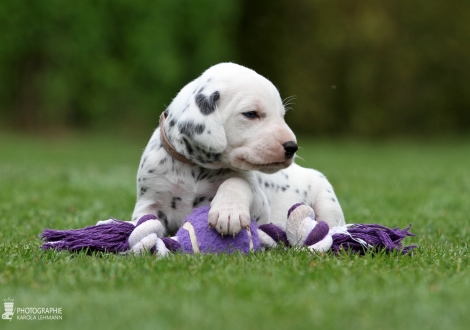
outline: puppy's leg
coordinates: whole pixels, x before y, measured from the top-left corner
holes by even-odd
[[[337,226],[341,226],[345,224],[345,221],[343,212],[335,194],[330,184],[329,187],[319,191],[315,199],[313,206],[316,216],[317,221],[321,220],[327,222],[330,228]]]
[[[213,227],[222,235],[236,235],[243,228],[248,228],[250,225],[250,210],[253,200],[253,193],[250,184],[246,179],[238,177],[232,177],[223,182],[220,186],[214,198],[211,203],[211,208],[208,217],[209,226]]]
[[[296,193],[293,197],[297,197],[297,202],[303,202],[312,207],[315,213],[317,221],[326,221],[330,227],[340,226],[345,224],[345,220],[343,212],[331,184],[323,174],[316,170],[303,168],[294,164],[283,172],[288,175],[290,180],[289,184]],[[292,194],[288,200],[292,201]]]

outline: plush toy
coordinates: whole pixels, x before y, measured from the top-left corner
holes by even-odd
[[[273,224],[257,225],[255,221],[251,222],[249,229],[244,229],[234,237],[227,236],[223,237],[214,229],[207,226],[207,218],[210,207],[206,206],[195,209],[187,218],[174,237],[162,237],[162,228],[156,216],[151,214],[141,217],[135,226],[131,223],[117,220],[107,223],[75,230],[57,230],[45,229],[41,236],[44,242],[42,249],[66,250],[75,252],[82,250],[140,254],[149,251],[160,256],[165,256],[172,252],[187,253],[232,253],[237,252],[246,253],[268,249],[280,245],[288,247],[306,247],[312,251],[321,252],[333,251],[337,253],[343,250],[359,253],[363,253],[369,249],[383,249],[388,252],[397,251],[406,254],[416,247],[415,245],[403,247],[401,243],[404,238],[415,235],[409,232],[410,226],[402,230],[398,228],[391,229],[380,225],[348,225],[341,227],[330,228],[326,222],[316,220],[314,210],[305,204],[300,203],[292,206],[287,214],[288,218],[285,229]]]

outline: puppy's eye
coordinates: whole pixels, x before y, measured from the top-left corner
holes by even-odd
[[[259,117],[256,111],[249,111],[241,113],[246,117],[250,119],[254,119]]]

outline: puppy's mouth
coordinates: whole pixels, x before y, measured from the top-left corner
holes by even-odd
[[[254,170],[269,174],[271,174],[288,167],[292,164],[294,157],[285,157],[284,150],[279,150],[275,152],[271,151],[268,149],[241,147],[228,152],[226,162],[233,170],[249,171]]]
[[[244,158],[243,158],[239,160],[243,163],[247,165],[247,167],[242,169],[251,170],[257,170],[266,173],[271,174],[269,173],[274,173],[282,169],[286,168],[292,164],[293,159],[288,159],[284,161],[280,162],[259,163],[251,162]]]

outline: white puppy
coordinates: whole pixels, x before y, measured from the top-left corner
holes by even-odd
[[[212,67],[182,89],[162,115],[159,126],[154,133],[142,156],[137,176],[137,201],[132,219],[134,223],[145,214],[155,214],[161,222],[164,235],[172,234],[180,227],[184,219],[196,207],[211,204],[208,223],[223,235],[235,235],[253,219],[262,224],[271,222],[281,226],[286,222],[288,209],[294,204],[300,202],[306,203],[314,209],[317,219],[326,221],[331,226],[344,225],[344,219],[342,211],[331,185],[322,174],[314,170],[302,168],[292,162],[297,148],[295,136],[284,120],[285,109],[278,91],[271,82],[250,69],[231,63],[222,63]]]

